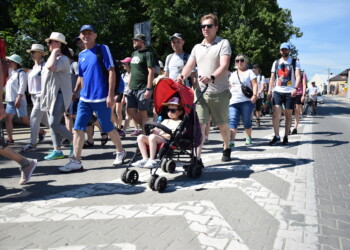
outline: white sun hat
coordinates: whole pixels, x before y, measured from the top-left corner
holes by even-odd
[[[58,32],[52,32],[50,36],[50,38],[45,39],[45,43],[46,41],[47,43],[51,40],[57,41],[63,43],[63,44],[67,44],[66,39],[65,41],[65,36],[62,34]]]

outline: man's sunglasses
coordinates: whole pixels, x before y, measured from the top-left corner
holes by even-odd
[[[200,25],[201,29],[205,29],[206,28],[211,29],[213,26],[213,24],[207,24],[203,25]]]
[[[182,109],[167,109],[167,112],[176,113],[176,111],[180,111]]]
[[[246,60],[243,59],[236,59],[235,62],[237,63],[241,62],[242,63]]]

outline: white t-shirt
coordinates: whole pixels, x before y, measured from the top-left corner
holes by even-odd
[[[18,94],[22,94],[23,95],[22,100],[26,102],[25,93],[25,92],[27,88],[28,78],[27,73],[22,70],[24,69],[18,69],[14,71],[12,71],[12,76],[8,78],[7,82],[5,87],[6,89],[5,101],[10,102],[15,102],[18,95]]]
[[[276,91],[282,93],[291,93],[295,86],[296,79],[292,65],[292,57],[288,57],[286,61],[282,58],[281,57],[278,61],[279,63],[277,67],[277,75],[275,72],[276,70],[276,61],[274,62],[272,66],[271,73],[275,73],[276,78],[275,86],[273,90],[271,91]],[[299,69],[300,71],[300,63],[298,59],[296,62],[296,70]]]
[[[164,71],[169,73],[169,78],[173,79],[175,82],[177,79],[178,75],[180,75],[186,63],[190,56],[190,54],[187,54],[187,58],[186,62],[184,59],[185,55],[185,53],[179,54],[174,53],[167,56],[165,63]],[[191,87],[187,78],[185,81],[187,87]],[[196,71],[195,67],[192,71],[192,72],[196,72]]]
[[[307,91],[309,95],[309,98],[314,100],[317,99],[317,95],[314,94],[318,92],[318,87],[316,86],[313,87],[312,85],[311,87],[307,88]]]
[[[256,78],[256,76],[252,70],[249,69],[239,74],[239,79],[238,76],[238,70],[233,73],[232,73],[229,79],[230,87],[231,85],[230,91],[232,95],[230,101],[230,105],[233,104],[242,102],[251,101],[251,99],[247,97],[242,93],[241,84],[241,83],[246,86],[247,86],[252,89],[252,86],[251,81]]]
[[[174,120],[170,119],[166,119],[162,121],[161,124],[167,127],[173,132],[174,132],[181,122],[183,120]],[[160,131],[159,135],[162,136],[166,134],[163,130],[160,129]]]
[[[264,97],[264,92],[262,91],[264,87],[265,81],[265,77],[263,75],[260,74],[256,75],[256,76],[258,88],[258,93],[260,93],[259,97],[262,98]],[[261,90],[261,94],[260,92]]]
[[[124,82],[124,95],[127,95],[129,89],[129,85],[130,73],[126,72],[121,75],[121,76]]]
[[[32,70],[31,70],[27,73],[28,75],[28,92],[32,95],[37,95],[41,94],[41,76],[42,70],[45,64],[45,62],[42,62],[44,63],[38,65],[34,65]]]

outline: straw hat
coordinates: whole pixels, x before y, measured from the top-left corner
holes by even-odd
[[[183,106],[180,99],[178,97],[174,97],[172,98],[165,103],[162,103],[162,106],[176,105],[180,107],[181,107]]]
[[[7,59],[8,60],[16,63],[20,65],[22,65],[22,59],[19,55],[15,54],[12,55],[8,57],[6,57]]]
[[[40,44],[32,44],[31,47],[31,49],[25,50],[29,53],[33,51],[41,52],[45,54],[43,55],[47,55],[48,53],[44,51],[44,46]]]
[[[57,41],[63,43],[63,44],[67,44],[66,39],[65,41],[65,36],[62,34],[58,32],[52,32],[50,36],[50,38],[45,39],[45,43],[46,41],[47,43],[51,40]]]

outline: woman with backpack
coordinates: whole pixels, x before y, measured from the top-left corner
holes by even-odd
[[[28,91],[31,96],[33,106],[30,117],[31,136],[30,143],[22,147],[21,151],[24,152],[34,151],[37,149],[36,145],[38,141],[37,139],[39,134],[39,142],[43,141],[46,133],[42,128],[40,131],[40,123],[42,123],[47,127],[49,127],[48,120],[46,112],[40,109],[41,82],[41,76],[43,68],[45,64],[44,56],[48,54],[44,51],[44,46],[40,44],[32,44],[31,49],[27,50],[28,54],[29,52],[34,63],[34,67],[28,72]]]
[[[65,126],[61,124],[61,120],[64,113],[69,107],[72,100],[72,87],[70,71],[70,63],[68,58],[69,50],[63,34],[56,32],[52,32],[49,38],[45,39],[49,47],[50,53],[51,53],[42,71],[42,80],[41,109],[48,112],[50,129],[54,150],[50,152],[50,154],[44,157],[47,160],[61,159],[64,158],[61,148],[61,138],[66,138],[70,142],[71,156],[73,153],[73,146],[72,148],[73,135]]]
[[[9,57],[7,57],[9,68],[12,72],[8,78],[5,88],[6,93],[5,98],[6,103],[7,101],[6,109],[6,113],[5,120],[8,139],[7,140],[8,145],[14,145],[13,134],[13,119],[16,113],[21,120],[23,124],[29,126],[29,120],[27,114],[27,103],[25,95],[25,92],[27,88],[27,75],[21,66],[22,64],[22,59],[18,54],[14,54]]]

